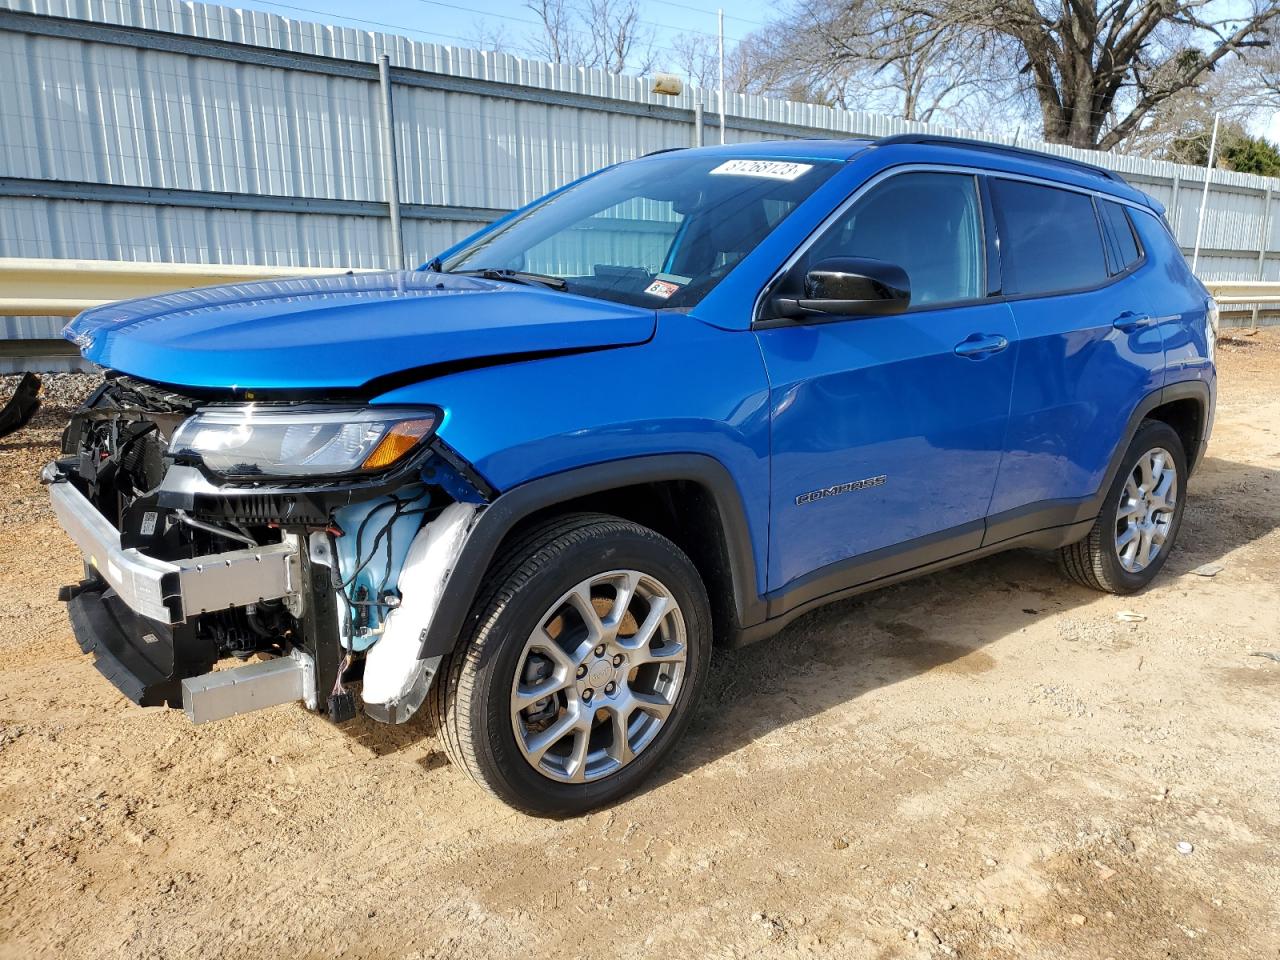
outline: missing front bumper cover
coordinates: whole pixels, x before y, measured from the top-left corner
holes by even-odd
[[[175,561],[158,560],[135,549],[122,549],[119,532],[60,470],[57,464],[49,464],[42,473],[57,519],[97,573],[135,613],[164,624],[178,624],[197,614],[277,599],[295,602],[301,591],[298,549],[295,543],[286,542]]]

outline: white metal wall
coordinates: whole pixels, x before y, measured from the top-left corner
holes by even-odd
[[[375,57],[387,52],[394,67],[396,124],[407,258],[418,263],[499,214],[603,165],[691,142],[694,104],[706,104],[707,142],[718,139],[713,95],[694,88],[673,99],[651,93],[645,80],[554,66],[509,56],[415,42],[401,37],[289,20],[271,14],[168,0],[0,0],[0,256],[69,257],[226,263],[379,266],[388,262]],[[1264,278],[1280,279],[1280,181],[1220,171],[1213,175],[1199,272],[1207,278],[1257,279],[1263,234]],[[731,95],[727,136],[731,142],[793,136],[877,136],[910,131],[964,133],[871,114]],[[1085,159],[1120,171],[1166,204],[1181,244],[1192,247],[1204,171],[1192,167],[1024,141],[1020,145]],[[0,336],[56,337],[60,320],[0,318]],[[1266,190],[1277,194],[1264,224]]]

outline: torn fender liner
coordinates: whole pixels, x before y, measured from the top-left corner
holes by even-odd
[[[362,696],[366,713],[381,722],[402,723],[409,719],[424,700],[441,658],[418,659],[422,635],[429,625],[439,603],[445,581],[458,557],[479,511],[475,504],[455,503],[444,509],[436,519],[422,528],[412,542],[396,582],[402,601],[387,617],[383,635],[368,652],[364,671]]]

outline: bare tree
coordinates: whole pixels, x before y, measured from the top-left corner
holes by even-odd
[[[640,23],[638,0],[589,0],[586,13],[591,45],[593,66],[598,66],[612,73],[620,73],[628,69],[642,74],[651,71],[653,61],[651,32]]]
[[[898,17],[931,20],[978,35],[1010,40],[1039,109],[1046,139],[1082,147],[1109,149],[1132,134],[1165,103],[1180,93],[1200,84],[1216,66],[1265,44],[1265,30],[1280,18],[1280,5],[1274,0],[1246,0],[1242,3],[1226,3],[1221,0],[949,0],[927,5],[910,0]]]
[[[709,90],[717,89],[719,81],[718,47],[715,38],[705,33],[684,33],[673,37],[669,52],[674,53],[674,60],[666,65],[684,77],[693,85]],[[727,91],[735,93],[767,93],[767,84],[760,73],[761,53],[756,39],[749,35],[742,40],[725,47],[725,82]]]
[[[1200,84],[1186,88],[1166,99],[1154,109],[1115,146],[1123,152],[1185,162],[1194,162],[1194,157],[1207,154],[1214,114],[1220,114],[1226,126],[1236,126],[1245,129],[1255,124],[1268,105],[1266,91],[1258,82],[1256,63],[1233,58],[1211,72]]]
[[[571,64],[578,65],[583,55],[574,23],[575,19],[572,11],[563,0],[526,0],[526,7],[538,17],[543,29],[541,34],[534,37],[529,43],[529,51],[534,57],[556,64]]]
[[[527,53],[552,63],[604,69],[612,73],[632,72],[643,73],[650,71],[653,61],[651,32],[640,22],[638,0],[588,0],[583,4],[572,5],[564,0],[526,0],[526,8],[536,15],[543,30],[530,42]]]
[[[1244,76],[1242,97],[1246,103],[1256,107],[1280,109],[1280,22],[1275,22],[1268,28],[1264,46],[1246,61],[1241,72]]]
[[[784,15],[786,30],[760,31],[762,54],[755,73],[771,79],[770,91],[839,107],[888,110],[911,120],[932,121],[983,94],[995,100],[998,86],[1010,87],[1013,74],[976,31],[941,17],[911,9],[898,0],[848,0],[835,4],[821,0],[801,0]]]
[[[480,50],[506,52],[511,47],[507,33],[506,25],[502,23],[495,24],[481,19],[474,19],[466,37],[467,43]]]

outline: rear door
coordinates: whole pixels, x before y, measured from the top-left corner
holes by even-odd
[[[912,308],[900,315],[766,322],[756,329],[771,383],[772,445],[770,591],[788,589],[794,602],[979,546],[1003,443],[1017,346],[1010,308],[988,298],[987,244],[978,178],[968,172],[916,170],[891,175],[865,188],[799,257],[797,271],[830,257],[868,257],[903,266],[911,282]]]
[[[989,185],[999,237],[1003,292],[1008,296],[1018,330],[1020,349],[1012,394],[1008,438],[993,497],[986,543],[996,542],[1025,531],[1084,519],[1079,513],[1102,485],[1112,454],[1123,439],[1131,413],[1141,398],[1161,386],[1164,364],[1161,331],[1154,321],[1145,282],[1156,266],[1142,257],[1133,235],[1104,234],[1103,218],[1115,213],[1098,207],[1091,192],[990,174]]]

